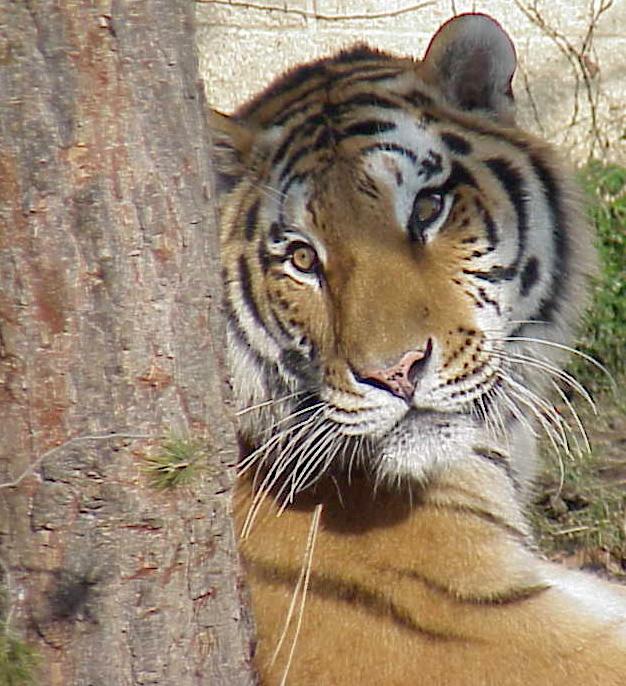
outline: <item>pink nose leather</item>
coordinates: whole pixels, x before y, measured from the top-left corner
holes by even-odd
[[[432,342],[430,338],[424,349],[418,349],[405,353],[397,364],[385,369],[369,369],[364,371],[360,377],[362,381],[384,389],[410,403],[418,381],[432,353]]]

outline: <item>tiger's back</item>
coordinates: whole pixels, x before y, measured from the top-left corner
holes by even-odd
[[[213,112],[217,159],[225,192],[220,213],[230,357],[242,435],[254,448],[242,460],[237,515],[259,631],[258,665],[266,683],[280,683],[288,662],[291,683],[618,684],[626,672],[626,601],[621,590],[544,562],[534,550],[524,511],[535,468],[535,439],[538,428],[560,445],[569,429],[546,393],[558,381],[580,392],[579,384],[561,371],[568,344],[586,301],[586,282],[595,260],[571,177],[548,145],[516,128],[510,84],[516,64],[512,43],[496,22],[483,15],[461,15],[440,28],[421,62],[389,55],[361,46],[293,70],[229,118]],[[283,628],[293,638],[292,590],[304,579],[300,571],[313,510],[323,505],[308,584],[305,614],[293,660],[287,660]]]

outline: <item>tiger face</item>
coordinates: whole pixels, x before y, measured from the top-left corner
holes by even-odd
[[[430,472],[463,455],[469,445],[484,444],[511,454],[513,471],[526,473],[536,424],[559,436],[558,414],[544,397],[545,384],[561,377],[562,349],[581,310],[583,281],[590,267],[584,227],[571,186],[549,147],[514,126],[511,87],[516,58],[510,39],[493,19],[476,14],[457,17],[440,28],[421,62],[396,57],[361,46],[293,70],[230,118],[212,113],[217,159],[225,192],[220,213],[231,366],[243,433],[259,446],[248,463],[263,457],[273,476],[287,479],[290,496],[310,485],[321,473],[358,460],[384,478],[427,478]]]

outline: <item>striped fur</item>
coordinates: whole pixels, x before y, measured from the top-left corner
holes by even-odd
[[[498,24],[484,15],[461,15],[440,28],[422,62],[396,57],[361,46],[292,70],[231,117],[211,113],[222,189],[221,228],[230,356],[242,435],[254,448],[241,464],[255,479],[241,478],[239,523],[252,534],[244,545],[260,632],[259,665],[268,683],[280,682],[278,668],[267,666],[298,570],[312,504],[325,503],[307,613],[321,613],[308,623],[290,676],[296,684],[374,683],[545,684],[621,683],[616,675],[626,673],[626,601],[618,591],[543,563],[532,550],[523,509],[533,474],[536,429],[546,430],[555,444],[567,445],[569,428],[545,395],[555,381],[580,389],[560,368],[585,301],[585,280],[593,268],[593,253],[569,174],[550,147],[515,126],[510,84],[515,66],[514,48]],[[281,510],[281,518],[263,516],[268,508]]]
[[[483,458],[470,454],[430,482],[426,489],[415,489],[411,498],[383,486],[372,497],[370,480],[356,473],[349,483],[336,478],[321,479],[314,492],[297,495],[295,505],[276,518],[276,502],[265,501],[251,535],[242,543],[259,635],[256,660],[264,684],[280,684],[296,622],[291,622],[286,642],[276,661],[272,661],[300,572],[314,505],[323,503],[321,524],[317,539],[303,621],[287,683],[298,685],[370,684],[374,686],[434,685],[439,686],[616,686],[623,684],[626,667],[626,593],[622,589],[542,560],[533,548],[525,518],[516,503],[516,495],[504,470]],[[250,483],[242,482],[236,503],[240,522],[252,501]]]

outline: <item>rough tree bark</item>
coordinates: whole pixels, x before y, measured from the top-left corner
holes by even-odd
[[[12,628],[36,644],[42,666],[39,683],[47,685],[250,684],[250,622],[244,609],[228,499],[235,442],[225,383],[218,257],[203,98],[197,75],[193,33],[193,7],[189,0],[0,0],[0,485],[0,554]],[[191,484],[168,492],[155,492],[142,469],[143,459],[169,430],[210,444],[212,459]]]

